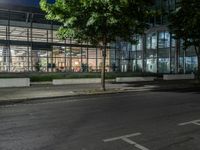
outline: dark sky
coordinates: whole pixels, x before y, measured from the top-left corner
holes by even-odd
[[[29,6],[38,7],[39,5],[39,0],[0,0],[0,5],[6,4],[7,5],[16,5]],[[48,0],[48,2],[53,2],[56,0]]]

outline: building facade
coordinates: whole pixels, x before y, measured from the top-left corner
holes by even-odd
[[[68,72],[70,71],[75,72],[88,71],[95,72],[100,70],[101,66],[101,53],[99,48],[90,45],[86,43],[79,43],[72,39],[60,40],[57,36],[56,31],[59,26],[52,22],[47,21],[42,13],[34,11],[35,12],[27,11],[16,11],[8,9],[0,9],[0,72],[34,72],[38,71],[43,72]],[[112,51],[111,47],[107,54],[107,60],[106,64],[107,68],[107,71],[109,71],[110,65],[110,50]]]
[[[173,35],[169,31],[167,27],[168,22],[167,17],[168,13],[176,9],[180,5],[180,0],[154,0],[154,9],[164,11],[165,16],[154,17],[149,19],[150,25],[151,25],[150,29],[146,31],[144,35],[136,37],[140,43],[137,45],[132,45],[132,47],[128,53],[131,55],[125,59],[131,58],[131,67],[132,65],[131,71],[137,71],[157,73],[193,73],[197,71],[197,59],[194,47],[187,48],[189,49],[184,50],[182,41],[173,39]],[[123,60],[121,65],[122,69],[124,65],[127,66],[128,62]],[[119,46],[117,48],[123,51],[128,48],[124,48]],[[128,44],[125,46],[130,47]],[[123,71],[127,71],[126,69]]]
[[[60,25],[46,20],[43,13],[36,9],[21,8],[17,10],[5,7],[6,8],[0,8],[0,72],[100,72],[102,63],[101,50],[97,47],[95,47],[87,43],[79,43],[75,40],[71,39],[61,40],[57,37],[56,31]],[[144,35],[134,37],[139,40],[139,45],[132,45],[129,43],[123,42],[119,40],[110,44],[107,52],[106,69],[107,72],[119,71],[122,72],[141,72],[164,73],[188,73],[195,72],[197,65],[197,60],[195,52],[192,48],[185,51],[181,48],[181,43],[173,39],[166,26],[167,21],[165,16],[154,18],[150,20],[152,27],[146,31]],[[161,9],[161,7],[167,11],[170,11],[176,7],[178,1],[172,0],[155,0],[155,8]]]

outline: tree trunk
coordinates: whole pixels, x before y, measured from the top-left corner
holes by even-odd
[[[105,70],[106,58],[106,54],[107,42],[105,37],[103,42],[102,57],[102,66],[101,71],[102,69],[101,74],[101,86],[103,87],[101,87],[104,92],[106,90],[105,83]]]
[[[101,71],[102,69],[101,74],[101,83],[102,87],[101,87],[104,92],[106,90],[105,85],[105,70],[106,56],[105,55],[106,51],[104,48],[102,51],[102,67]]]
[[[197,69],[197,80],[200,80],[200,55],[197,55],[197,64],[198,62],[197,66],[198,64]]]
[[[199,46],[195,46],[195,50],[197,58],[197,78],[196,76],[197,80],[200,80],[200,46],[198,47]]]

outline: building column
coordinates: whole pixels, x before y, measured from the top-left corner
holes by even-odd
[[[143,46],[142,56],[143,58],[142,57],[143,61],[142,60],[143,65],[142,70],[144,74],[146,71],[146,34],[144,34],[142,38]]]
[[[89,57],[88,50],[88,42],[87,44],[87,49],[86,47],[87,53],[86,57],[87,56],[86,60],[87,68],[87,72],[89,72],[89,62],[88,58],[89,60],[88,55]]]
[[[51,62],[51,72],[53,72],[53,67],[56,65],[53,65],[53,45],[51,48],[51,58],[50,56]],[[51,43],[53,43],[53,22],[51,20]]]
[[[64,53],[64,69],[65,67],[64,72],[67,72],[67,68],[66,63],[67,63],[66,58],[67,58],[66,53],[66,48],[67,50],[66,44],[66,40],[65,40]]]
[[[156,35],[157,33],[157,41],[156,54],[156,65],[157,71],[156,72],[158,75],[159,71],[159,31],[157,31]]]
[[[184,49],[183,60],[183,73],[186,74],[186,49]]]
[[[71,73],[72,71],[72,39],[70,37],[70,56],[69,69]]]
[[[7,61],[8,65],[8,72],[12,71],[10,70],[11,68],[11,62],[12,60],[11,55],[10,42],[10,14],[11,16],[10,12],[11,13],[9,10],[8,26],[7,31],[7,41],[9,41],[7,47],[6,45],[8,53],[8,56],[5,57],[9,57],[7,59],[8,63]]]
[[[28,58],[28,72],[30,72],[30,46],[29,45],[27,46],[28,54],[27,52],[28,56],[27,55]],[[30,32],[29,34],[29,29],[27,27],[27,40],[29,43],[29,38]]]
[[[172,34],[170,32],[170,43],[169,56],[169,63],[170,75],[172,72]]]
[[[128,52],[128,61],[127,68],[127,72],[131,72],[131,67],[132,69],[131,64],[130,62],[131,58],[130,54],[131,55],[129,48],[129,43],[127,43],[126,48],[126,52]]]
[[[180,39],[176,40],[176,46],[175,59],[175,72],[176,74],[179,73],[179,60],[180,46]]]
[[[135,67],[136,65],[135,70],[137,73],[138,71],[138,50],[136,45],[135,48],[135,52],[136,56],[135,59],[136,57],[135,62]]]
[[[80,64],[81,72],[83,72],[83,43],[81,43],[81,63]]]
[[[98,68],[98,48],[96,46],[96,71],[94,72],[97,72]]]
[[[45,52],[47,53],[47,64],[46,69],[48,73],[49,71],[49,66],[48,53],[50,51]],[[46,39],[47,37],[46,41],[48,45],[49,42],[49,38],[48,33],[49,35],[48,30],[48,28],[46,32],[47,35]]]

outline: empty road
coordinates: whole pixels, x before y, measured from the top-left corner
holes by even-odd
[[[31,101],[31,102],[12,105],[4,105],[0,106],[0,150],[200,150],[200,91],[184,91],[150,92],[127,93],[100,95],[55,99]]]

